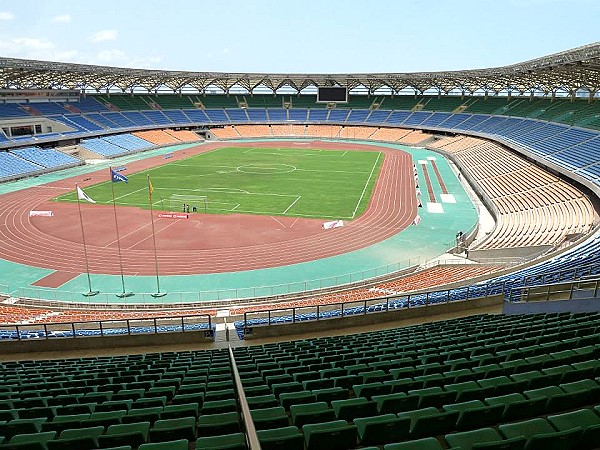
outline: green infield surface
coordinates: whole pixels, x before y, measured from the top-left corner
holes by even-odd
[[[173,212],[182,212],[184,204],[189,206],[189,212],[208,213],[221,214],[238,213],[349,220],[356,218],[366,209],[383,160],[383,154],[378,152],[310,149],[298,148],[268,148],[230,147],[215,150],[133,174],[124,173],[128,178],[128,183],[113,183],[117,205],[135,206],[149,210],[147,175],[149,175],[154,189],[152,200],[154,209]],[[111,184],[107,170],[107,181],[85,188],[85,193],[99,204],[112,203]],[[75,191],[55,198],[60,201],[76,202]]]

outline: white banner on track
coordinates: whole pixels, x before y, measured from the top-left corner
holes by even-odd
[[[322,229],[329,229],[341,227],[344,225],[343,220],[335,220],[337,221],[332,221],[323,223],[322,227],[324,228]]]
[[[41,211],[31,210],[29,213],[29,217],[52,217],[54,216],[53,211]]]

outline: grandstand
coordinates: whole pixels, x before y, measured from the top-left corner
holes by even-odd
[[[98,181],[93,165],[131,163],[141,171],[199,148],[211,149],[212,141],[288,143],[298,151],[313,144],[345,144],[351,150],[365,144],[436,152],[436,157],[414,158],[415,183],[423,190],[423,208],[430,208],[435,195],[449,195],[435,161],[445,157],[480,209],[489,212],[493,225],[458,234],[446,257],[360,278],[342,277],[333,285],[311,287],[308,279],[299,292],[279,292],[273,284],[260,294],[232,298],[217,292],[216,298],[160,303],[145,294],[143,303],[87,302],[77,292],[49,287],[40,298],[15,268],[19,250],[3,249],[4,278],[0,277],[0,344],[6,346],[0,376],[0,448],[117,448],[146,450],[164,448],[296,448],[301,449],[598,448],[600,419],[600,326],[598,296],[600,145],[600,108],[596,94],[600,43],[591,45],[501,68],[424,74],[306,75],[185,73],[185,84],[179,72],[135,70],[0,58],[0,81],[10,89],[44,90],[50,100],[35,101],[23,90],[23,101],[0,101],[0,182],[0,194],[6,225],[1,229],[3,242],[18,248],[31,237],[18,228],[28,221],[17,207],[30,191],[68,189],[63,180]],[[9,362],[11,352],[139,346],[128,355]],[[321,87],[332,82],[349,87],[348,103],[324,103],[294,87]],[[256,93],[241,87],[258,85],[268,78],[270,86],[287,86],[295,93]],[[120,91],[100,93],[102,73],[121,77]],[[84,274],[45,270],[36,283],[60,274],[67,284]],[[187,86],[195,78],[204,90],[162,92],[168,86]],[[158,353],[153,345],[193,345],[195,349]],[[49,196],[30,207],[53,208]],[[273,217],[284,231],[297,223]],[[546,82],[526,91],[521,88],[542,77]],[[39,241],[49,245],[57,237],[42,233]],[[104,274],[97,264],[92,279],[100,283]],[[398,328],[398,323],[410,319],[418,324]],[[219,86],[225,94],[212,94],[209,86]],[[438,312],[459,318],[436,320]],[[363,90],[376,80],[383,88]],[[501,77],[507,88],[492,88]],[[280,342],[285,335],[297,335],[290,342]],[[472,91],[456,93],[468,84]],[[82,91],[65,89],[76,84]],[[189,287],[198,291],[197,279]]]

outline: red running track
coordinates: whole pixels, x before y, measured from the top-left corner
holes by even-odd
[[[417,211],[411,156],[405,152],[377,146],[352,144],[352,150],[382,151],[385,156],[370,202],[364,214],[339,229],[322,230],[322,220],[237,214],[228,215],[192,214],[188,220],[155,219],[159,269],[162,275],[182,275],[240,271],[294,264],[337,255],[360,249],[393,236],[412,223]],[[97,172],[70,178],[0,196],[0,258],[27,265],[81,274],[85,270],[81,231],[76,204],[58,203],[51,200],[57,195],[74,190],[75,183],[85,187],[108,179],[107,168]],[[149,211],[133,207],[119,207],[118,216],[124,273],[128,275],[151,275],[155,273]],[[94,205],[83,202],[82,206],[90,272],[104,274],[119,274],[112,205]],[[221,142],[207,144],[176,152],[170,162],[232,144]],[[127,164],[127,174],[164,164],[164,156],[158,156]],[[315,141],[302,147],[348,150],[348,145]],[[294,143],[270,141],[262,143],[236,143],[235,146],[290,147]],[[29,217],[29,210],[53,210],[55,217]]]

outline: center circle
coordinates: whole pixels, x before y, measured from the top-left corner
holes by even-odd
[[[250,164],[239,166],[235,169],[239,172],[253,174],[279,174],[290,173],[298,169],[295,166],[286,164],[280,164],[276,163],[268,164],[259,164]]]

